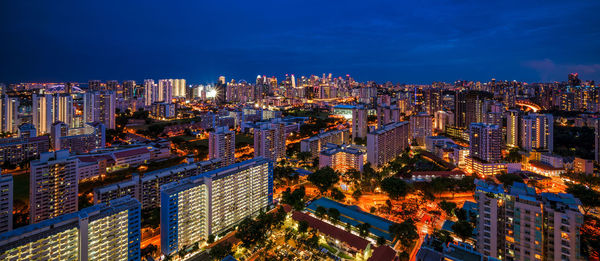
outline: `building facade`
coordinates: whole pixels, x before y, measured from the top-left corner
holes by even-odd
[[[77,211],[78,207],[78,202],[77,159],[71,156],[67,150],[61,150],[59,151],[42,153],[39,160],[30,161],[30,186],[29,190],[30,196],[30,220],[31,224]]]

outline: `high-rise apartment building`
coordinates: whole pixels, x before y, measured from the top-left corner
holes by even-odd
[[[569,194],[561,194],[546,193],[536,194],[535,189],[517,181],[508,189],[496,184],[489,184],[482,180],[476,180],[475,198],[478,204],[477,235],[477,250],[483,254],[504,260],[581,260],[579,232],[583,222],[583,217],[578,208],[580,201]]]
[[[360,138],[364,139],[367,135],[368,124],[367,113],[367,109],[362,105],[357,105],[352,111],[352,137],[353,139]]]
[[[596,163],[600,163],[600,119],[596,119],[594,124],[595,134],[595,145],[594,149],[595,159]]]
[[[158,82],[158,96],[157,101],[160,102],[165,102],[170,103],[172,99],[173,95],[173,87],[174,81],[171,79],[160,79]]]
[[[0,234],[0,260],[122,260],[133,261],[140,260],[141,222],[140,205],[138,201],[128,196],[112,201],[108,204],[102,203],[83,209],[78,212],[63,215],[34,224],[18,228],[7,233]]]
[[[254,129],[254,157],[264,157],[273,161],[277,161],[285,156],[286,144],[286,137],[284,125],[281,121],[275,121],[263,124],[262,124]]]
[[[381,167],[401,154],[409,145],[410,130],[408,122],[398,122],[386,125],[385,125],[371,133],[367,133],[367,160],[375,167]]]
[[[410,116],[410,121],[411,135],[412,139],[416,141],[418,145],[424,146],[426,138],[432,135],[432,116],[424,112],[423,112]]]
[[[57,121],[61,121],[69,125],[71,125],[73,118],[73,100],[71,96],[66,94],[57,94],[52,95],[52,94],[39,95],[35,94],[32,95],[32,113],[33,123],[39,135],[45,134],[50,132],[52,124]]]
[[[99,122],[87,123],[82,128],[71,128],[66,124],[60,121],[53,123],[50,135],[51,142],[53,150],[67,150],[73,153],[86,153],[95,149],[104,148],[106,141],[106,133],[104,124]]]
[[[272,204],[273,196],[273,162],[264,158],[255,158],[250,160],[234,164],[175,182],[167,184],[161,187],[161,249],[163,254],[168,255],[206,239],[211,234],[218,234],[234,226],[247,217],[255,215]]]
[[[12,230],[13,226],[13,178],[11,174],[0,174],[0,234],[8,231]]]
[[[14,133],[18,131],[18,127],[20,124],[20,119],[18,116],[18,111],[20,102],[18,97],[11,97],[4,95],[0,100],[0,130],[4,132]]]
[[[221,126],[223,127],[218,127],[213,131],[209,133],[209,159],[221,159],[222,167],[227,166],[235,163],[235,132],[229,130],[227,126]]]
[[[173,89],[172,96],[175,97],[186,97],[186,80],[184,79],[173,79]]]
[[[311,158],[318,157],[320,153],[328,143],[336,144],[338,145],[347,144],[351,143],[349,136],[349,129],[344,129],[342,130],[335,130],[324,132],[306,139],[300,141],[300,152],[311,152]]]
[[[31,161],[30,166],[30,222],[33,224],[45,220],[57,217],[69,213],[76,212],[78,208],[78,202],[77,159],[71,156],[67,150],[62,150],[58,151],[42,153],[39,160]]]
[[[508,110],[506,118],[507,118],[506,139],[506,143],[507,147],[514,148],[520,147],[519,146],[519,134],[520,136],[519,128],[520,122],[519,111],[517,110]]]
[[[492,163],[500,161],[502,157],[501,153],[502,143],[502,132],[499,126],[482,123],[472,123],[470,126],[470,157],[486,162]]]
[[[387,124],[401,121],[400,109],[396,106],[394,105],[390,105],[392,106],[378,106],[377,109],[377,121],[378,127],[380,127]]]
[[[157,101],[158,94],[158,90],[157,86],[154,81],[155,80],[149,79],[145,79],[144,82],[144,105],[147,107],[151,106],[155,101]]]
[[[530,114],[522,117],[520,127],[521,147],[528,151],[540,151],[553,152],[553,118],[552,114]]]
[[[107,129],[115,129],[115,92],[88,92],[84,94],[84,118],[85,122],[100,122],[104,124]]]
[[[127,80],[129,81],[124,81],[122,84],[123,94],[123,98],[126,100],[132,99],[135,95],[136,82],[133,80]]]

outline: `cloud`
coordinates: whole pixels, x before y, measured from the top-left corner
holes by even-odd
[[[524,62],[523,66],[534,70],[538,72],[541,80],[546,81],[561,81],[566,79],[569,73],[579,73],[584,79],[589,78],[587,79],[597,78],[600,73],[600,64],[559,64],[550,59],[547,58],[542,60],[533,60]]]

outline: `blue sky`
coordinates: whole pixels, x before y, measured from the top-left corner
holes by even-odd
[[[329,73],[336,75],[349,74],[361,81],[374,80],[379,82],[428,83],[435,81],[473,80],[486,81],[492,78],[505,80],[538,81],[566,80],[568,72],[579,72],[581,79],[600,79],[600,1],[553,1],[479,1],[461,0],[405,1],[162,1],[0,1],[0,82],[57,81],[117,80],[172,77],[185,78],[191,83],[214,82],[220,74],[230,78],[252,80],[259,74],[281,76],[287,73],[302,75]]]

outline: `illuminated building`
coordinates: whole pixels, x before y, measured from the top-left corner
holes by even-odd
[[[77,169],[77,159],[70,156],[68,150],[62,150],[54,152],[46,152],[41,154],[39,160],[30,161],[30,194],[29,198],[30,202],[30,220],[31,224],[57,217],[64,214],[76,212],[78,208],[78,192]]]
[[[235,163],[235,132],[229,130],[228,127],[217,127],[215,130],[209,133],[209,151],[208,155],[210,159],[221,159],[222,167],[227,166]]]
[[[67,150],[73,153],[85,153],[100,148],[104,148],[106,143],[106,133],[104,124],[98,122],[85,124],[85,126],[81,128],[71,128],[65,123],[58,121],[53,124],[50,134],[52,146],[54,150]]]
[[[221,167],[221,162],[219,159],[211,160],[187,164],[182,164],[175,166],[145,173],[142,177],[134,174],[131,179],[102,187],[94,188],[94,203],[106,202],[127,195],[131,196],[139,200],[142,205],[142,209],[155,208],[160,207],[160,187],[165,184],[177,181],[188,177],[195,176],[200,174]]]
[[[254,157],[264,157],[276,161],[284,157],[286,148],[286,136],[285,132],[284,123],[279,121],[276,121],[262,124],[254,129]]]
[[[12,174],[0,174],[0,234],[8,231],[12,230],[13,226],[13,182],[13,178]]]
[[[152,104],[152,115],[157,118],[162,119],[168,119],[176,117],[176,113],[175,104],[166,102],[156,102]]]
[[[407,122],[399,122],[382,126],[373,132],[367,134],[367,157],[369,162],[375,167],[381,167],[401,154],[409,146],[408,142],[410,134],[409,123]]]
[[[49,94],[42,95],[32,94],[32,107],[33,123],[39,135],[45,134],[50,132],[52,124],[58,120],[70,125],[73,118],[73,100],[71,96],[57,93],[53,95]]]
[[[521,142],[521,147],[528,151],[544,151],[553,152],[553,125],[554,123],[552,114],[529,114],[521,118],[520,132]]]
[[[161,186],[161,249],[163,254],[168,255],[207,239],[210,234],[216,235],[234,226],[247,217],[255,215],[272,204],[273,196],[273,162],[264,158],[254,158],[254,159],[234,164],[175,182]]]
[[[390,105],[392,106],[378,106],[377,109],[377,119],[378,127],[380,127],[387,124],[401,121],[400,109],[396,106],[394,105]]]
[[[19,127],[20,136],[16,138],[4,138],[0,139],[0,162],[8,162],[12,164],[18,164],[22,162],[37,158],[41,153],[49,151],[50,147],[50,141],[48,136],[36,136],[36,131],[34,126],[30,124],[24,124]],[[28,131],[21,132],[21,130],[26,130]]]
[[[84,94],[84,118],[85,122],[100,122],[105,125],[106,129],[115,129],[115,92],[88,92]]]
[[[127,100],[132,99],[136,95],[135,91],[136,83],[134,80],[130,80],[128,81],[124,81],[122,84],[123,94],[123,98]]]
[[[361,138],[363,139],[367,137],[367,132],[368,124],[367,126],[368,121],[367,116],[367,109],[362,105],[357,105],[352,111],[352,136],[353,140],[357,138]]]
[[[171,102],[173,95],[173,80],[171,79],[161,79],[159,80],[158,81],[158,95],[156,99],[157,102],[160,102],[171,103]]]
[[[574,172],[579,173],[589,174],[593,174],[594,169],[594,165],[592,160],[585,159],[577,157],[576,156],[573,162],[573,168]]]
[[[320,152],[324,149],[326,144],[330,143],[339,145],[351,143],[349,136],[349,132],[348,128],[343,130],[335,130],[324,132],[309,138],[300,141],[300,152],[311,152],[311,158],[318,157]]]
[[[501,160],[502,130],[496,125],[491,125],[483,123],[472,123],[470,126],[470,157],[478,159],[487,162],[493,163]]]
[[[186,80],[184,79],[173,79],[173,97],[186,97]]]
[[[454,126],[454,115],[452,112],[446,111],[438,111],[434,113],[434,124],[433,128],[439,131],[444,132],[446,131],[446,127],[449,126]]]
[[[144,105],[147,107],[151,106],[153,103],[157,101],[158,95],[158,90],[157,86],[154,81],[155,80],[149,79],[145,79],[144,82]]]
[[[432,116],[424,112],[422,112],[415,115],[411,115],[410,118],[411,137],[416,141],[418,145],[425,145],[425,138],[432,135]],[[417,144],[412,144],[415,145]]]
[[[20,120],[18,116],[19,98],[15,97],[3,96],[0,100],[0,131],[11,133],[17,132]]]
[[[354,169],[362,172],[363,166],[367,158],[366,148],[362,147],[362,148],[350,145],[340,145],[328,143],[323,148],[319,155],[319,168],[327,167],[327,166],[341,173],[345,173],[349,170]]]
[[[517,110],[508,110],[507,114],[507,118],[506,141],[506,145],[511,148],[518,148],[519,146],[519,134],[520,136],[519,127],[519,111]]]
[[[504,260],[581,260],[579,232],[583,221],[583,216],[579,210],[580,201],[569,194],[559,193],[561,194],[546,193],[536,194],[535,189],[519,182],[513,183],[509,190],[505,190],[502,185],[489,184],[482,180],[476,180],[475,198],[479,207],[479,213],[477,221],[477,250],[483,254]]]
[[[34,224],[22,227],[0,235],[0,260],[127,260],[131,261],[140,260],[141,221],[140,204],[135,199],[128,197],[113,200],[108,204],[100,204],[89,207],[78,212],[63,215]]]

